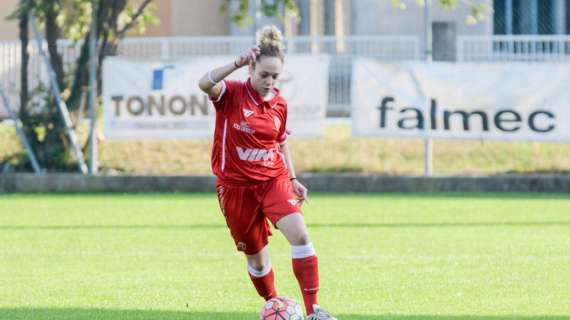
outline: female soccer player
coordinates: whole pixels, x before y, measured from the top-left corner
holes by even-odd
[[[217,192],[222,213],[238,250],[245,253],[249,275],[259,295],[267,300],[277,297],[272,266],[269,258],[268,237],[271,233],[267,219],[282,232],[291,245],[292,265],[302,293],[308,319],[335,319],[325,310],[317,305],[317,293],[319,288],[318,263],[314,248],[310,240],[301,210],[301,205],[307,198],[307,189],[297,180],[286,142],[288,134],[286,127],[287,119],[287,103],[274,86],[283,68],[282,35],[275,26],[267,26],[258,33],[258,46],[247,50],[234,61],[210,71],[200,79],[199,86],[212,100],[216,110],[216,122],[211,162],[213,171],[217,178]],[[230,74],[243,66],[249,66],[249,77],[245,82],[224,80]]]

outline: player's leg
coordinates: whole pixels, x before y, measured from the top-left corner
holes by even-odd
[[[277,221],[276,225],[291,245],[292,264],[294,273],[298,281],[302,294],[307,314],[314,314],[313,306],[317,304],[319,285],[318,262],[315,250],[310,240],[306,226],[302,214],[298,213],[289,214]]]
[[[251,280],[260,296],[267,300],[278,296],[275,287],[274,278],[274,274],[269,256],[268,246],[265,246],[262,250],[255,254],[250,255],[246,254],[248,272]]]
[[[277,296],[274,283],[274,273],[269,258],[269,254],[267,246],[268,242],[268,237],[271,233],[268,223],[260,210],[260,205],[255,195],[253,190],[246,187],[238,187],[218,186],[218,197],[221,209],[224,215],[226,222],[238,251],[244,252],[247,262],[247,268],[249,276],[259,295],[267,300]]]
[[[307,314],[309,315],[308,319],[313,320],[337,320],[330,313],[317,304],[317,295],[319,287],[318,260],[313,246],[310,240],[304,219],[302,213],[293,213],[286,216],[277,221],[276,225],[279,228],[291,245],[292,262],[294,273],[299,283],[302,293]]]
[[[317,296],[319,284],[318,267],[318,261],[313,246],[310,241],[309,237],[301,211],[301,203],[297,199],[293,191],[291,183],[288,179],[277,179],[268,185],[263,201],[263,212],[271,221],[284,235],[291,245],[292,263],[294,273],[297,279],[302,293],[306,311],[309,314],[313,313],[313,305],[317,303]]]

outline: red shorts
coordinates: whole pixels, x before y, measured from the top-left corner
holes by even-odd
[[[267,219],[274,225],[282,218],[293,213],[301,212],[301,205],[293,191],[292,183],[286,178],[277,178],[259,184],[247,186],[240,186],[217,184],[217,193],[221,209],[225,217],[226,222],[238,250],[250,255],[256,254],[268,244],[268,237],[272,234]]]

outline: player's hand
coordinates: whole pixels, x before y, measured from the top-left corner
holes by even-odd
[[[257,56],[260,52],[259,48],[257,47],[252,47],[245,51],[240,55],[236,58],[235,63],[238,67],[242,67],[246,65],[248,65],[253,62],[255,62]]]
[[[293,190],[296,195],[301,202],[302,203],[306,201],[308,204],[308,189],[296,179],[292,180]]]

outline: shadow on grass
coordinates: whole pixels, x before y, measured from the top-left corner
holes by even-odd
[[[308,228],[457,228],[480,227],[498,227],[502,228],[517,227],[566,227],[570,226],[570,221],[546,221],[526,222],[521,222],[456,222],[428,223],[336,223],[330,224],[312,223],[308,224]],[[97,230],[135,230],[154,229],[159,230],[163,229],[180,230],[226,229],[228,226],[221,224],[195,224],[193,225],[51,225],[0,225],[0,230]]]
[[[34,319],[43,320],[153,320],[157,319],[166,320],[188,320],[192,319],[209,320],[251,320],[258,319],[257,313],[248,313],[240,312],[236,313],[224,312],[202,312],[190,311],[186,312],[180,311],[122,310],[100,309],[54,309],[16,308],[8,309],[0,308],[0,320],[30,320]],[[491,320],[513,320],[517,319],[528,320],[570,320],[570,315],[552,316],[541,315],[531,316],[508,315],[504,316],[484,316],[462,315],[392,315],[388,314],[380,315],[369,315],[339,314],[338,319],[343,320],[386,320],[390,319],[401,320],[457,320],[461,319],[478,320],[488,319]]]

